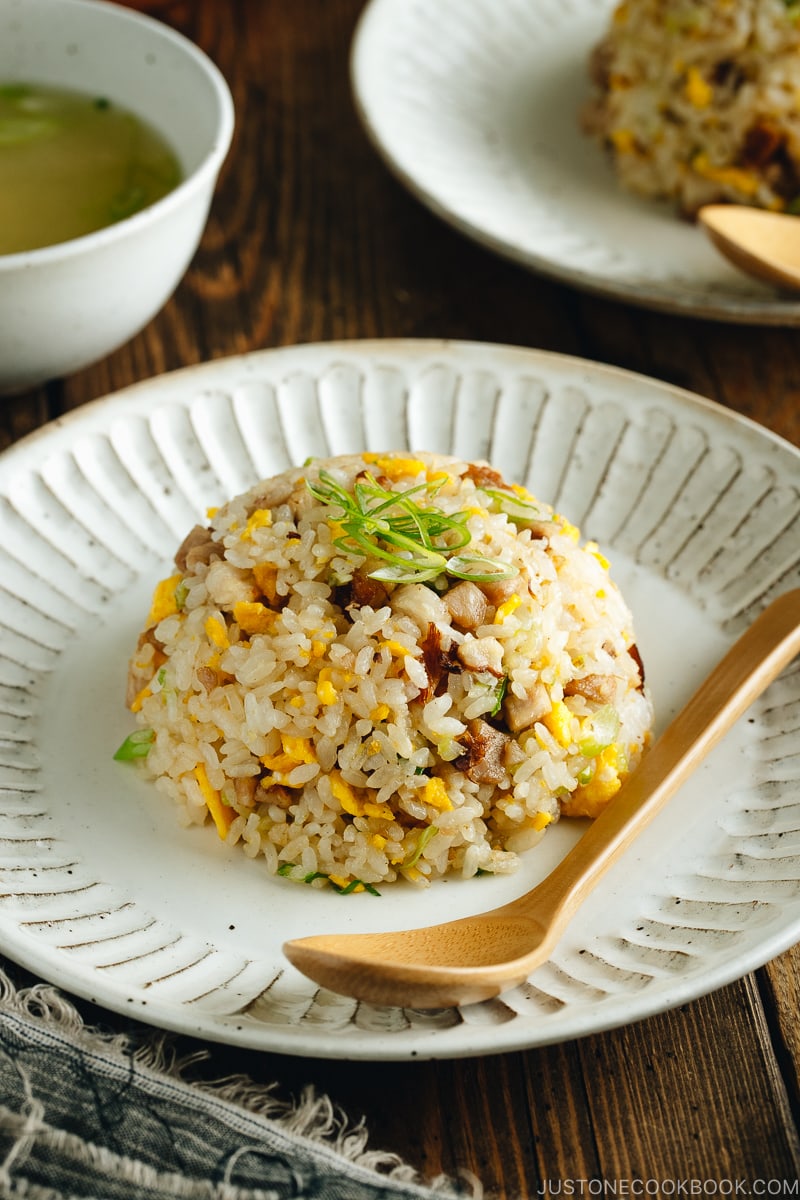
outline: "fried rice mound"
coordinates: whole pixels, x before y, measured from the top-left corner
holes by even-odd
[[[671,199],[683,215],[692,219],[704,204],[732,202],[779,211],[797,211],[800,189],[800,4],[791,0],[726,0],[722,4],[701,0],[626,0],[615,7],[608,31],[592,53],[590,64],[592,95],[583,112],[583,128],[606,147],[622,186],[639,195]]]
[[[127,702],[138,724],[117,755],[135,760],[178,807],[185,823],[213,823],[220,837],[280,876],[345,892],[375,889],[400,878],[422,886],[446,874],[509,873],[560,816],[596,816],[614,795],[651,737],[652,711],[629,612],[601,551],[562,516],[489,466],[426,453],[386,452],[317,459],[265,481],[209,514],[209,524],[193,527],[176,553],[174,572],[155,587],[151,611],[129,664]]]

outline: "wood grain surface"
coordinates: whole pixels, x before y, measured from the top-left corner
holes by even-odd
[[[58,415],[137,380],[207,359],[292,343],[363,337],[445,337],[517,344],[570,353],[663,379],[708,396],[800,444],[800,339],[796,331],[693,320],[634,308],[537,277],[465,240],[416,202],[386,170],[357,122],[347,73],[349,45],[362,0],[152,0],[149,10],[193,39],[219,64],[231,87],[237,114],[236,132],[200,250],[174,297],[142,333],[107,359],[67,379],[0,401],[0,449]],[[395,1064],[344,1064],[207,1047],[210,1058],[195,1070],[210,1077],[239,1070],[276,1085],[278,1095],[297,1097],[308,1086],[330,1095],[351,1121],[365,1118],[371,1146],[395,1151],[427,1177],[471,1171],[489,1196],[522,1198],[540,1195],[795,1195],[800,1166],[800,1027],[800,949],[795,948],[758,972],[687,1006],[606,1034],[527,1052],[454,1061]]]

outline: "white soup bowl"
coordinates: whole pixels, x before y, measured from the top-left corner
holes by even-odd
[[[110,100],[152,125],[166,139],[180,162],[183,180],[174,190],[147,208],[89,235],[30,251],[0,255],[0,392],[19,392],[97,361],[133,337],[161,309],[183,276],[200,242],[220,168],[230,146],[235,118],[230,91],[218,68],[189,40],[153,18],[104,0],[0,0],[0,84],[19,82],[67,88]]]

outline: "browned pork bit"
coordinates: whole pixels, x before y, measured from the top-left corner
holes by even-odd
[[[459,661],[468,671],[478,674],[485,672],[489,673],[499,679],[503,678],[505,673],[503,669],[503,648],[500,642],[491,636],[481,638],[468,638],[459,646],[457,652]]]
[[[473,481],[477,487],[490,486],[494,488],[504,488],[508,486],[500,473],[487,464],[480,462],[470,463],[464,473],[465,477]]]
[[[200,563],[208,564],[213,556],[223,558],[223,548],[213,540],[209,529],[200,525],[195,525],[186,536],[176,552],[174,560],[177,567],[183,572],[190,571]]]
[[[764,167],[767,163],[775,159],[786,143],[786,135],[773,124],[767,121],[758,121],[747,130],[743,141],[741,153],[741,161],[744,166]]]
[[[255,802],[255,795],[259,777],[253,776],[238,777],[233,780],[234,793],[237,803],[246,807],[253,807]]]
[[[423,660],[428,678],[428,685],[420,697],[423,702],[446,691],[448,677],[451,672],[460,672],[461,668],[455,653],[455,647],[451,645],[446,650],[442,648],[442,634],[436,624],[430,622],[420,644],[423,654]]]
[[[296,480],[288,478],[284,475],[279,475],[273,478],[265,480],[258,494],[253,498],[248,510],[248,516],[259,509],[272,509],[287,501],[297,486]]]
[[[481,719],[474,719],[468,723],[468,731],[463,737],[468,752],[456,760],[454,765],[476,783],[499,783],[507,777],[507,746],[512,740],[509,736]]]
[[[509,579],[502,579],[495,582],[487,582],[480,584],[480,588],[491,606],[498,607],[513,595],[527,589],[527,583],[521,573]]]
[[[599,88],[604,91],[609,88],[611,75],[614,64],[614,49],[610,38],[604,38],[594,46],[589,55],[588,70],[591,81]]]
[[[488,605],[486,597],[477,585],[469,581],[462,581],[451,588],[444,594],[443,599],[453,624],[462,629],[473,630],[479,627],[484,622]]]
[[[368,606],[378,610],[388,602],[388,591],[380,580],[376,580],[357,570],[353,574],[351,583],[349,603],[357,608]]]
[[[216,671],[212,667],[204,666],[197,667],[196,677],[207,693],[210,693],[217,685],[219,678]]]
[[[259,599],[261,592],[254,580],[250,571],[236,567],[225,561],[215,561],[210,564],[206,579],[206,585],[209,596],[213,602],[222,608],[230,609],[238,602],[253,602]]]
[[[643,689],[645,681],[645,671],[643,661],[639,652],[636,644],[632,643],[628,648],[628,654],[632,657],[638,668],[640,679],[639,690]]]
[[[543,683],[537,682],[527,689],[523,697],[519,697],[509,690],[503,703],[503,712],[506,723],[512,731],[517,732],[528,728],[548,713],[552,707],[550,697]]]
[[[296,793],[283,785],[273,784],[270,777],[265,776],[260,779],[261,786],[265,793],[264,797],[259,797],[259,800],[270,804],[274,804],[283,809],[288,809],[297,797]]]
[[[617,684],[617,677],[613,675],[589,674],[564,683],[564,694],[568,696],[580,695],[589,700],[604,704],[612,702],[616,696]]]

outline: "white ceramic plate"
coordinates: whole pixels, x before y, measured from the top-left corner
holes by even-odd
[[[17,444],[0,457],[0,950],[49,981],[144,1021],[210,1039],[300,1055],[386,1059],[472,1055],[546,1043],[617,1025],[686,1001],[750,971],[800,938],[799,669],[787,671],[767,692],[598,888],[547,965],[498,1000],[440,1014],[371,1007],[319,990],[287,964],[280,951],[284,938],[326,929],[402,928],[486,909],[530,888],[579,836],[579,824],[562,821],[525,860],[516,877],[442,881],[422,893],[405,884],[349,898],[276,879],[206,828],[181,829],[171,806],[131,767],[111,760],[131,724],[123,699],[127,662],[152,594],[184,533],[215,503],[310,455],[405,447],[487,458],[565,513],[605,547],[632,608],[661,728],[766,600],[800,581],[800,453],[768,432],[700,398],[632,374],[546,353],[477,344],[388,341],[304,346],[224,360],[158,378],[88,405]]]
[[[588,94],[587,57],[609,23],[613,0],[371,0],[362,16],[353,45],[351,68],[356,102],[367,130],[393,172],[432,210],[475,240],[537,271],[585,289],[648,307],[730,321],[790,325],[800,324],[800,303],[738,273],[715,251],[701,230],[678,219],[670,205],[640,199],[621,190],[600,148],[579,131],[579,112]]]

